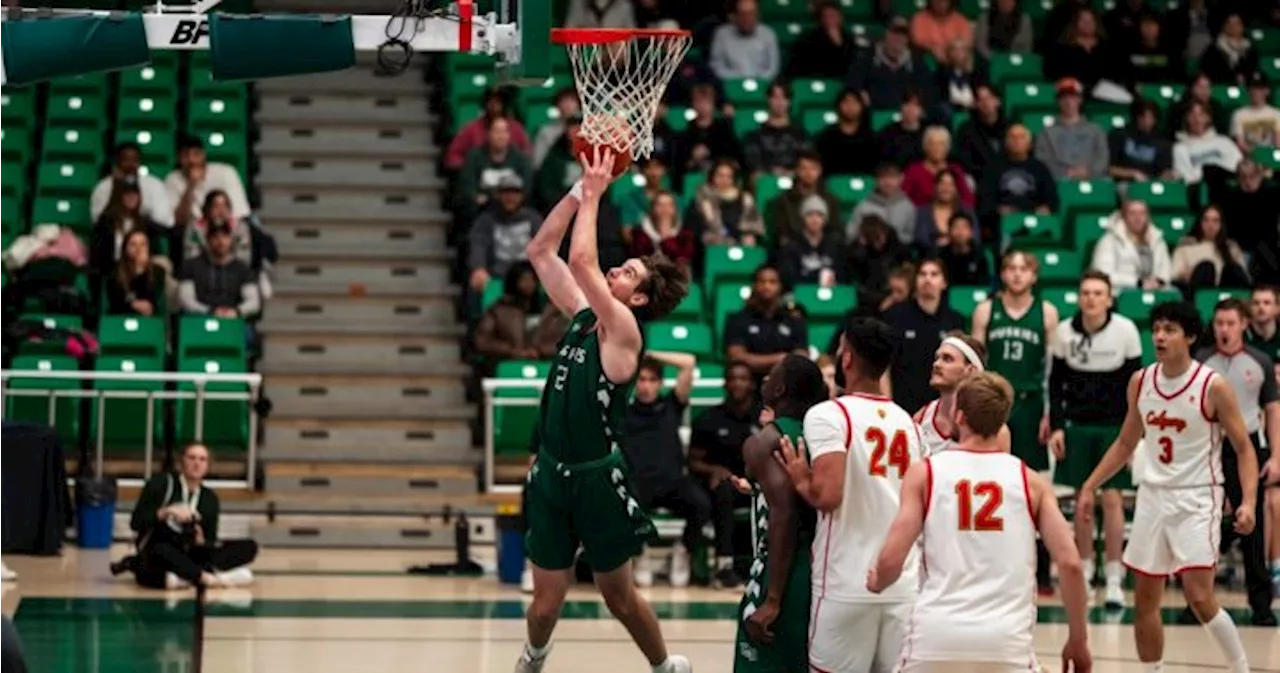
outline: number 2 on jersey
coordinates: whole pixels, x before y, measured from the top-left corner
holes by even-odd
[[[910,465],[910,454],[908,448],[908,439],[906,433],[902,430],[896,431],[890,441],[882,429],[877,427],[870,427],[865,434],[865,439],[874,445],[869,464],[869,473],[874,476],[887,477],[888,471],[886,464],[897,467],[898,478],[902,478]]]
[[[957,482],[955,489],[958,500],[959,529],[963,531],[1003,531],[1003,519],[996,514],[1003,501],[1003,491],[999,483],[986,481],[973,484],[967,480]],[[981,498],[983,501],[975,515],[973,500]]]
[[[1160,462],[1167,465],[1173,463],[1173,442],[1171,438],[1167,436],[1161,436],[1158,440],[1160,451],[1158,458]]]

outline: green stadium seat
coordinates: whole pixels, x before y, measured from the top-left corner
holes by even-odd
[[[1128,199],[1144,201],[1152,213],[1185,212],[1188,207],[1187,189],[1184,183],[1175,181],[1147,181],[1145,182],[1134,182],[1129,185]]]
[[[552,103],[557,92],[564,88],[573,86],[573,82],[570,76],[562,74],[558,75],[554,74],[538,85],[518,88],[517,100],[524,110],[536,104],[548,105]]]
[[[178,89],[178,68],[171,66],[158,64],[154,62],[146,66],[122,71],[119,74],[119,84],[121,95],[141,95],[172,96]]]
[[[55,93],[51,92],[48,99],[45,118],[48,124],[53,126],[82,128],[91,127],[101,128],[106,125],[107,115],[106,96],[77,93]]]
[[[842,13],[847,19],[854,20],[866,20],[874,17],[876,8],[876,4],[871,0],[838,0],[838,5],[842,8]]]
[[[1048,287],[1038,291],[1040,299],[1048,302],[1057,308],[1061,320],[1067,320],[1076,313],[1079,297],[1077,289],[1072,287]]]
[[[758,209],[766,212],[773,199],[783,192],[791,189],[794,182],[791,176],[780,176],[767,173],[759,176],[755,186],[755,197]]]
[[[1086,266],[1079,251],[1067,249],[1056,249],[1036,252],[1040,262],[1039,281],[1047,285],[1067,285],[1072,286],[1078,284],[1080,277]]]
[[[706,172],[699,171],[695,172],[686,173],[683,179],[681,195],[682,199],[691,200],[699,188],[706,182],[707,176]]]
[[[193,98],[203,98],[214,97],[248,99],[247,86],[244,82],[216,80],[213,78],[212,71],[207,65],[201,65],[193,60],[189,73],[188,97]],[[193,57],[197,55],[207,57],[208,52],[194,52]],[[492,70],[487,76],[492,77]]]
[[[1247,290],[1235,290],[1203,289],[1195,291],[1194,300],[1196,308],[1207,323],[1212,320],[1212,315],[1217,304],[1224,299],[1233,298],[1249,301],[1251,293]]]
[[[41,197],[50,197],[63,196],[76,197],[87,196],[98,180],[97,165],[90,163],[65,161],[41,164],[37,176],[38,192]]]
[[[685,130],[696,115],[692,108],[681,106],[673,106],[668,109],[665,119],[674,132],[681,132]]]
[[[157,317],[109,315],[102,317],[98,329],[99,351],[104,356],[138,357],[149,358],[163,358],[167,353],[165,319]]]
[[[780,48],[785,49],[789,48],[806,30],[807,24],[797,21],[774,21],[769,23],[770,27],[774,30]]]
[[[1264,57],[1280,54],[1280,30],[1272,28],[1253,28],[1249,30],[1249,36],[1253,47],[1257,53]]]
[[[1120,292],[1116,300],[1116,311],[1141,325],[1149,322],[1152,309],[1158,304],[1170,301],[1181,301],[1182,297],[1181,292],[1175,289],[1150,290],[1128,289]]]
[[[724,388],[722,380],[724,376],[724,366],[718,363],[699,361],[695,366],[693,388],[691,392],[689,419],[694,419],[707,409],[717,405],[723,400]],[[664,368],[664,379],[675,379],[678,375],[678,369],[669,366]]]
[[[249,439],[249,404],[247,400],[215,399],[205,399],[202,419],[197,411],[199,405],[197,399],[178,399],[176,407],[177,429],[176,440],[181,446],[198,440],[215,450],[247,450]],[[197,357],[179,358],[178,371],[185,373],[226,374],[242,374],[247,371],[243,357]],[[247,393],[249,387],[243,383],[210,382],[205,387],[206,393]],[[197,392],[195,383],[181,382],[176,385],[179,392]]]
[[[503,294],[503,280],[498,278],[491,278],[487,283],[482,294],[481,305],[481,311],[486,310],[500,299]]]
[[[31,220],[32,224],[58,224],[86,231],[91,228],[93,223],[90,219],[88,192],[81,196],[73,197],[47,196],[37,196],[32,213]]]
[[[58,78],[50,81],[50,94],[78,94],[105,97],[109,91],[109,83],[108,74],[104,72]]]
[[[796,19],[806,19],[809,15],[808,3],[803,0],[763,0],[760,4],[760,15],[773,19],[789,18]]]
[[[243,358],[246,352],[245,335],[245,321],[239,318],[221,318],[209,316],[183,316],[180,320],[179,325],[177,354],[180,360],[199,357],[218,358]]]
[[[704,259],[704,286],[715,293],[719,285],[728,282],[750,282],[755,270],[767,261],[768,252],[765,248],[731,245],[707,246]]]
[[[1195,223],[1195,217],[1189,214],[1161,214],[1151,216],[1152,223],[1164,233],[1166,243],[1172,249],[1181,239],[1189,234]]]
[[[856,23],[849,25],[850,31],[854,36],[855,40],[860,41],[875,42],[880,40],[884,36],[885,27],[883,23],[875,20],[869,20],[862,22]]]
[[[1014,246],[1022,244],[1059,244],[1063,242],[1064,234],[1062,220],[1054,215],[1040,215],[1032,213],[1010,213],[1001,217],[1001,232],[1003,241]]]
[[[725,80],[723,84],[727,100],[735,106],[754,107],[764,107],[767,99],[767,91],[770,83],[766,80],[751,78]]]
[[[25,313],[18,318],[22,322],[38,324],[47,329],[81,329],[83,325],[82,317],[76,315],[29,313]],[[38,355],[45,356],[66,354],[66,342],[60,339],[47,341],[21,341],[18,345],[18,352],[25,355]]]
[[[1264,57],[1260,59],[1260,68],[1264,74],[1268,77],[1268,80],[1273,82],[1280,78],[1280,57]]]
[[[703,291],[698,283],[690,283],[687,294],[668,317],[673,320],[702,320],[705,312]]]
[[[842,83],[836,80],[812,79],[796,79],[792,86],[793,105],[796,109],[803,110],[815,109],[828,110],[833,109],[837,98],[843,87]]]
[[[1104,132],[1126,128],[1129,120],[1125,114],[1108,111],[1090,113],[1089,120],[1101,127]]]
[[[494,55],[479,53],[449,52],[445,58],[446,68],[452,74],[465,72],[470,73],[492,73],[496,67],[496,60]]]
[[[815,136],[831,125],[838,121],[837,114],[832,110],[808,109],[803,112],[801,119],[802,127],[806,133],[811,136]]]
[[[841,326],[839,322],[828,322],[826,323],[810,323],[807,330],[808,336],[808,344],[811,350],[816,350],[819,354],[826,353],[830,344],[832,339]]]
[[[766,110],[759,108],[746,108],[744,107],[737,110],[733,118],[733,127],[735,134],[739,140],[744,139],[748,134],[757,129],[767,120],[768,114]]]
[[[1021,121],[1027,128],[1030,133],[1034,136],[1038,135],[1045,129],[1052,126],[1056,121],[1055,113],[1049,111],[1039,110],[1027,110],[1021,116]]]
[[[1116,209],[1118,197],[1114,182],[1109,179],[1077,180],[1058,180],[1058,188],[1061,205],[1059,214],[1070,216],[1085,212],[1102,213],[1111,213]]]
[[[742,310],[747,299],[751,294],[751,286],[747,284],[727,283],[718,286],[715,292],[713,308],[714,314],[714,321],[713,325],[715,337],[719,340],[723,339],[728,316]]]
[[[30,158],[32,146],[32,135],[30,130],[20,127],[0,128],[0,155],[4,159],[13,161],[25,165]]]
[[[137,143],[141,150],[143,163],[151,165],[157,164],[171,166],[176,165],[176,134],[171,126],[158,125],[146,128],[126,128],[122,126],[117,127],[115,137],[115,143],[130,141]]]
[[[0,115],[4,120],[5,128],[19,127],[31,129],[35,124],[35,109],[36,87],[12,87],[6,86],[0,93]]]
[[[816,285],[798,285],[794,290],[794,298],[797,303],[805,308],[808,323],[838,321],[850,310],[856,306],[856,291],[852,285],[840,285],[832,287],[820,287]]]
[[[1073,234],[1073,239],[1076,249],[1085,252],[1106,233],[1110,215],[1095,213],[1078,213],[1073,217],[1071,227]]]
[[[43,160],[47,162],[79,162],[100,165],[106,153],[101,129],[95,126],[87,126],[83,128],[67,127],[47,127],[43,134]]]
[[[558,121],[560,117],[559,109],[553,104],[541,102],[532,102],[520,111],[527,134],[531,137],[536,137],[540,129],[550,123]]]
[[[81,381],[76,379],[14,377],[7,382],[8,390],[5,412],[5,421],[22,421],[47,425],[54,427],[60,440],[67,448],[79,446],[80,436],[82,397],[57,395],[52,404],[48,393],[43,391],[74,391],[82,389]],[[23,354],[14,358],[10,369],[18,371],[61,372],[79,371],[79,365],[76,359],[67,355],[33,355]]]
[[[147,400],[143,398],[108,397],[102,403],[102,427],[104,448],[140,452],[146,444],[147,428]],[[129,374],[164,372],[160,358],[101,356],[97,359],[96,372],[117,372]],[[94,383],[94,389],[105,393],[124,392],[135,394],[141,392],[163,392],[164,382],[129,378],[109,380],[99,380]],[[163,403],[157,399],[153,404],[153,423],[150,429],[156,442],[163,439]],[[99,408],[97,403],[91,405],[91,428],[97,428]],[[91,434],[91,442],[96,436],[95,429]]]
[[[900,112],[892,110],[879,110],[871,112],[872,131],[878,132],[890,125],[901,120],[901,116]]]
[[[1228,114],[1232,113],[1235,109],[1245,106],[1248,101],[1247,91],[1244,87],[1215,85],[1212,90],[1211,99],[1221,106],[1224,113]]]
[[[190,99],[188,121],[188,128],[199,131],[225,130],[243,134],[247,125],[247,103],[244,99],[217,97],[203,97]]]
[[[826,184],[829,192],[840,204],[842,211],[850,211],[875,190],[875,178],[871,176],[843,176],[837,175],[827,179]]]
[[[990,289],[984,286],[956,286],[949,289],[948,294],[949,303],[952,309],[969,319],[971,317],[979,304],[990,297]]]
[[[1138,89],[1141,96],[1145,99],[1156,103],[1162,110],[1166,109],[1181,98],[1185,90],[1185,85],[1174,83],[1148,83],[1139,85]]]
[[[494,404],[494,417],[493,438],[495,455],[525,455],[529,454],[532,435],[539,418],[538,401],[541,397],[541,389],[537,384],[526,387],[500,388],[494,391],[494,397],[506,400],[520,400],[533,403],[521,406]],[[545,381],[550,371],[550,363],[543,361],[505,361],[498,364],[496,374],[497,379],[523,379],[535,384]]]
[[[645,344],[646,349],[655,351],[666,352],[688,353],[700,359],[715,359],[714,340],[709,327],[702,322],[681,322],[669,321],[653,323],[647,326]]]
[[[1052,83],[1044,82],[1013,83],[1005,88],[1004,103],[1012,118],[1021,118],[1030,113],[1041,112],[1056,113],[1057,108],[1055,90]]]
[[[1014,83],[1030,83],[1040,81],[1043,76],[1043,64],[1040,56],[1033,53],[997,53],[991,53],[989,68],[991,80],[998,87],[1004,87]]]
[[[242,132],[222,131],[203,128],[192,129],[193,133],[202,140],[209,160],[226,163],[236,168],[240,173],[242,178],[247,182],[249,178],[249,169],[247,135]]]
[[[1140,340],[1142,347],[1142,364],[1144,367],[1155,363],[1156,357],[1153,340],[1153,335],[1151,329],[1140,329]]]
[[[1274,170],[1280,167],[1280,149],[1268,147],[1257,147],[1251,153],[1251,158],[1260,165],[1268,169]]]

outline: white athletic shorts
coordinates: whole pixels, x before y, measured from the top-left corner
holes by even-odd
[[[1168,489],[1141,485],[1138,490],[1130,536],[1123,555],[1123,563],[1136,573],[1152,576],[1166,576],[1197,569],[1213,569],[1217,564],[1223,512],[1223,489],[1219,486]]]
[[[891,673],[899,661],[906,628],[913,604],[909,602],[891,603],[839,603],[828,600],[816,599],[811,602],[809,657],[811,673]]]
[[[906,661],[898,668],[896,673],[1040,673],[1041,669],[1038,664],[1026,665],[1028,664],[1015,665],[997,662],[947,661]]]

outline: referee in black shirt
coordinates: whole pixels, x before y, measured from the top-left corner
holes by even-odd
[[[913,410],[922,408],[939,395],[929,385],[935,355],[947,333],[953,330],[967,331],[967,322],[963,316],[949,307],[944,301],[944,294],[948,286],[947,271],[943,262],[935,258],[926,258],[920,262],[915,274],[913,296],[909,300],[892,306],[883,313],[882,318],[895,331],[899,341],[899,351],[888,373],[891,393],[895,403],[904,409]]]

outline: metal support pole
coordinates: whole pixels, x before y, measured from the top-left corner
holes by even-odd
[[[196,389],[195,410],[195,442],[203,442],[205,390],[205,381],[196,381],[194,385]]]
[[[96,475],[98,479],[101,479],[104,473],[105,433],[105,397],[100,390],[96,399],[97,409],[97,430],[96,453]]]
[[[249,428],[247,466],[246,478],[249,489],[254,489],[256,482],[256,469],[257,437],[259,421],[257,413],[257,404],[260,392],[260,386],[254,385],[250,387],[249,404]]]
[[[48,391],[48,406],[47,413],[48,425],[52,428],[56,428],[57,391],[52,389]]]
[[[147,391],[145,420],[146,426],[144,446],[144,478],[149,479],[152,473],[152,467],[154,447],[154,434],[155,402],[154,391]]]
[[[494,393],[489,390],[484,390],[485,446],[485,492],[493,492],[495,485],[495,468],[494,464],[495,458],[494,433],[495,426]]]

